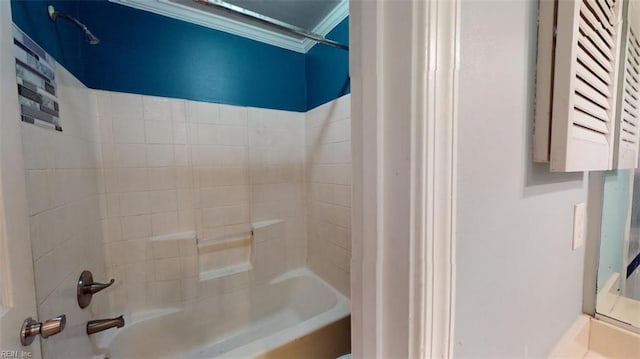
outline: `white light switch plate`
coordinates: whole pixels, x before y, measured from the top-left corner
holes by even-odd
[[[586,206],[585,202],[574,205],[573,235],[573,244],[572,248],[575,250],[580,247],[584,245],[585,238],[585,228]]]

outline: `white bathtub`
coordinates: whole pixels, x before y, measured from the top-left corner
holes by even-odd
[[[183,309],[162,310],[125,316],[126,326],[120,329],[111,329],[100,336],[97,341],[101,358],[121,359],[130,358],[251,358],[273,349],[347,316],[350,311],[350,301],[305,267],[283,274],[269,283],[198,302]]]

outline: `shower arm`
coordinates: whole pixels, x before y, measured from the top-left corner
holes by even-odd
[[[215,7],[244,17],[268,25],[284,30],[326,45],[348,51],[350,46],[331,40],[327,39],[323,36],[306,30],[304,29],[270,17],[268,17],[250,10],[231,4],[221,0],[192,0],[195,2],[209,6]]]
[[[89,30],[87,26],[72,16],[64,12],[58,11],[52,6],[50,4],[47,8],[50,19],[55,22],[58,17],[64,18],[72,22],[82,30],[89,39],[90,44],[94,45],[99,43],[99,39]]]

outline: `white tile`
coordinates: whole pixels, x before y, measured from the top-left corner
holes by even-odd
[[[150,185],[150,172],[145,168],[124,168],[117,171],[118,181],[118,186],[119,190],[124,192],[131,191],[139,191],[148,189]]]
[[[151,144],[173,144],[173,131],[171,122],[147,121],[145,123],[145,133],[146,143]]]
[[[102,118],[99,120],[100,134],[100,139],[102,143],[112,143],[114,142],[113,131],[113,122],[111,118]]]
[[[182,257],[193,257],[197,256],[197,249],[196,240],[194,239],[185,239],[178,241],[180,253],[181,258]]]
[[[152,190],[171,189],[176,189],[176,173],[175,168],[171,167],[159,167],[157,168],[148,168],[148,189]]]
[[[175,145],[174,147],[175,165],[178,166],[188,166],[191,164],[190,157],[190,146],[184,145]]]
[[[149,167],[166,167],[174,165],[174,150],[172,145],[152,144],[146,146],[147,154],[147,163]]]
[[[54,227],[56,218],[53,215],[54,211],[46,211],[30,217],[30,238],[32,247],[33,259],[35,260],[53,249],[57,240],[53,237],[57,234],[52,230]]]
[[[177,212],[167,212],[163,213],[156,213],[152,215],[152,231],[155,236],[159,235],[175,233],[178,231],[178,219]]]
[[[115,166],[116,154],[115,148],[113,144],[108,144],[106,143],[101,145],[102,164],[103,168],[112,168]]]
[[[185,101],[177,99],[171,99],[171,112],[172,120],[175,122],[185,122],[186,120],[186,110],[185,105],[186,107]]]
[[[243,223],[249,223],[249,206],[231,206],[229,207],[224,207],[222,211],[223,221],[223,225],[229,225]]]
[[[103,171],[104,185],[106,193],[114,193],[122,191],[119,184],[118,175],[118,170],[114,169],[104,169]]]
[[[146,167],[146,149],[145,145],[141,144],[114,144],[115,156],[115,167]]]
[[[245,107],[226,105],[220,105],[220,116],[217,122],[218,124],[227,125],[246,127],[247,125],[247,119],[248,115],[247,108]]]
[[[116,217],[120,216],[120,195],[116,193],[110,193],[105,196],[105,197],[107,208],[107,216],[110,217]]]
[[[151,245],[152,247],[152,258],[156,259],[169,258],[176,257],[180,255],[179,242],[176,240],[160,240],[158,241],[153,241]]]
[[[99,117],[106,117],[110,115],[112,111],[111,93],[104,91],[95,91],[96,98],[97,102],[97,111]]]
[[[157,97],[143,96],[143,102],[144,118],[147,120],[154,120],[167,121],[171,120],[172,116],[172,105],[170,99]]]
[[[155,276],[155,280],[164,280],[179,279],[181,276],[181,265],[179,256],[178,257],[170,258],[160,259],[154,260]]]
[[[154,283],[155,295],[157,296],[157,300],[161,303],[172,303],[180,301],[182,297],[181,290],[181,280],[169,280],[167,281],[159,281]]]
[[[175,122],[175,120],[172,124],[173,132],[173,143],[176,144],[187,144],[187,135],[186,124],[183,122]]]
[[[147,266],[146,262],[140,262],[133,263],[126,266],[126,279],[128,283],[132,283],[138,285],[145,283],[148,279],[147,272]],[[152,274],[150,272],[151,276],[152,278]]]
[[[142,96],[124,93],[112,92],[111,95],[111,102],[110,115],[114,118],[142,119],[143,115]]]
[[[22,140],[23,144],[25,168],[28,169],[44,169],[48,167],[48,157],[50,146],[49,142],[50,142],[45,129],[25,123],[21,123]]]
[[[151,235],[151,219],[150,215],[140,215],[136,216],[124,217],[121,219],[122,233],[124,239],[130,239],[147,237]]]
[[[186,167],[176,167],[175,172],[175,187],[182,189],[189,189],[194,187],[194,181],[193,176],[192,167]]]
[[[113,242],[122,240],[122,233],[121,220],[117,217],[113,217],[115,218],[110,218],[106,220],[106,227],[107,231],[105,234],[105,242]]]
[[[192,123],[208,123],[213,124],[218,123],[220,115],[220,105],[211,103],[201,102],[187,101],[187,113],[188,121]]]
[[[143,121],[134,120],[126,118],[117,118],[113,120],[113,141],[116,143],[136,143],[140,144],[145,143],[145,130]]]
[[[50,208],[51,204],[49,177],[49,171],[45,170],[28,170],[27,173],[27,184],[26,182],[29,210],[30,214],[34,214]]]
[[[195,210],[192,208],[186,209],[178,211],[178,225],[180,231],[192,231],[195,227]]]
[[[177,194],[175,190],[164,190],[160,191],[154,191],[148,192],[149,196],[149,203],[150,209],[152,213],[164,212],[175,211],[177,210]]]
[[[57,279],[60,275],[57,271],[57,266],[55,260],[55,256],[54,252],[50,252],[43,256],[34,263],[34,271],[36,290],[36,294],[38,303],[41,303],[53,290],[58,284]]]
[[[150,213],[150,205],[151,201],[149,192],[142,191],[140,192],[129,192],[120,194],[119,198],[120,208],[120,216],[129,216],[142,214],[146,214]]]
[[[213,228],[221,226],[224,224],[224,217],[223,208],[203,208],[201,211],[201,216],[202,226],[205,228]]]
[[[194,143],[199,144],[218,144],[218,131],[223,126],[219,126],[211,124],[197,124],[192,126],[194,129],[193,133],[194,137]]]
[[[127,265],[137,263],[145,263],[147,256],[147,238],[142,238],[140,239],[135,239],[127,241],[126,244],[125,262]]]
[[[217,126],[216,134],[217,138],[215,143],[223,145],[235,145],[233,146],[246,145],[247,143],[247,130],[245,127],[225,126]]]

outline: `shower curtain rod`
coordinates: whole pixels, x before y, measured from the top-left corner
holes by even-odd
[[[274,19],[252,11],[226,2],[221,0],[192,0],[205,5],[214,7],[228,11],[259,22],[265,24],[276,27],[282,30],[287,31],[323,44],[348,51],[350,46],[331,40],[327,39],[323,36],[306,30],[302,28]]]

